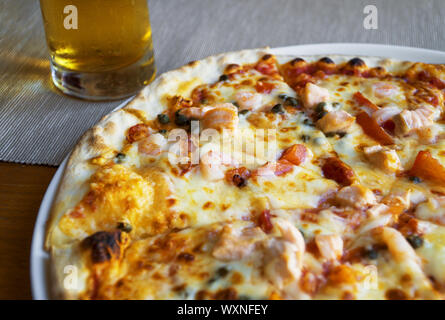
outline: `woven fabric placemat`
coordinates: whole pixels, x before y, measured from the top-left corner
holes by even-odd
[[[221,52],[268,46],[274,47],[312,43],[335,42],[354,42],[377,43],[418,47],[445,51],[444,19],[445,15],[445,1],[441,0],[363,0],[215,0],[149,0],[156,63],[159,74],[181,66],[188,62]],[[46,44],[38,1],[22,0],[0,0],[0,160],[33,164],[59,165],[83,133],[103,116],[119,105],[122,101],[101,103],[84,101],[68,97],[57,91],[51,83]],[[367,30],[363,27],[364,7],[369,4],[376,5],[378,10],[378,30]]]

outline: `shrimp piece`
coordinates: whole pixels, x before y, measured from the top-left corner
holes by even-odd
[[[235,100],[239,106],[240,111],[244,110],[248,110],[253,111],[258,109],[261,108],[262,104],[262,95],[260,94],[247,91],[240,91],[235,94]]]
[[[138,146],[138,151],[141,153],[151,156],[156,156],[160,154],[165,146],[167,145],[167,141],[163,135],[158,133],[157,134],[153,134],[148,137],[144,139],[139,141]]]
[[[223,129],[232,129],[236,128],[238,123],[238,119],[237,108],[233,104],[229,103],[224,103],[222,104],[218,104],[214,106],[194,107],[189,107],[181,109],[181,114],[185,116],[190,119],[201,120],[204,128]]]
[[[211,110],[215,108],[216,107],[209,106],[206,106],[202,107],[189,107],[181,109],[180,113],[190,119],[201,120],[206,112]]]
[[[317,121],[317,126],[325,133],[345,131],[351,127],[355,120],[355,118],[345,111],[341,110],[333,111],[328,113],[323,117]]]
[[[394,96],[400,93],[400,89],[392,84],[385,82],[378,82],[372,85],[372,90],[375,96],[379,98],[385,98],[389,97]]]
[[[360,185],[352,185],[344,187],[338,192],[336,196],[336,200],[339,204],[343,206],[347,206],[359,209],[376,203],[376,198],[373,192],[369,189]]]
[[[406,135],[411,133],[416,130],[421,129],[432,126],[436,117],[436,111],[434,107],[426,105],[424,105],[419,108],[415,110],[404,110],[392,118],[395,124],[396,134],[401,135]]]
[[[381,125],[395,116],[399,114],[402,111],[396,106],[390,105],[380,109],[372,113],[372,118],[374,118],[380,126]]]
[[[152,129],[146,125],[144,124],[138,124],[133,126],[128,129],[127,138],[128,142],[133,143],[133,142],[141,140],[149,136],[152,131]]]
[[[215,151],[211,150],[201,156],[200,162],[200,166],[201,172],[204,178],[210,181],[218,181],[224,179],[226,170],[228,166],[238,166],[238,163],[234,160],[226,155]]]
[[[280,160],[276,162],[269,162],[253,171],[252,176],[269,177],[280,176],[293,170],[294,165],[288,161],[286,160]]]
[[[368,160],[375,166],[379,168],[388,173],[394,173],[402,169],[401,163],[396,151],[379,145],[368,147],[364,147],[364,152]]]
[[[339,235],[335,234],[328,235],[315,235],[315,242],[320,253],[322,257],[328,260],[337,260],[342,256],[343,252],[343,239]]]
[[[329,100],[330,96],[329,92],[327,89],[323,88],[311,83],[307,83],[304,89],[303,95],[302,98],[304,106],[308,109],[312,109],[318,105],[320,103]]]
[[[239,120],[238,115],[238,110],[233,104],[229,103],[222,104],[216,105],[212,109],[206,112],[205,113],[202,118],[202,124],[204,129],[209,128],[220,130],[224,129],[233,130],[237,128]]]
[[[212,181],[216,181],[220,180],[224,178],[224,174],[221,157],[218,153],[210,151],[201,157],[200,169],[205,179]]]

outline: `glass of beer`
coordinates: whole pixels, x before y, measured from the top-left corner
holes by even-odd
[[[85,99],[102,100],[119,99],[131,96],[153,80],[156,73],[154,59],[148,5],[147,0],[39,0],[43,17],[50,57],[52,78],[55,86],[67,94]]]

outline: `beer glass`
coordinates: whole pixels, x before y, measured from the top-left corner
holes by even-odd
[[[118,99],[130,96],[152,81],[155,76],[155,68],[148,5],[147,0],[40,0],[47,42],[49,49],[52,78],[55,86],[67,94],[85,99],[100,100]]]

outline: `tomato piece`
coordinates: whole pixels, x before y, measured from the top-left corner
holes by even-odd
[[[365,111],[359,113],[356,117],[356,122],[361,126],[363,130],[367,135],[383,145],[389,145],[394,144],[394,140],[377,122],[374,118],[370,117]]]
[[[280,158],[280,160],[286,160],[295,165],[299,165],[305,161],[308,155],[308,150],[305,145],[299,144],[294,144],[294,145],[286,149],[283,153]]]
[[[355,177],[354,171],[346,164],[339,159],[335,157],[329,157],[325,162],[322,167],[323,174],[327,178],[335,181],[341,185],[348,186],[346,185],[351,185]]]
[[[420,151],[417,156],[412,167],[409,171],[409,175],[419,177],[423,179],[432,181],[445,186],[445,169],[437,159],[433,158],[429,151]]]
[[[354,100],[360,105],[363,105],[370,108],[372,111],[376,111],[380,108],[371,101],[365,97],[362,93],[358,92],[356,92],[353,96]]]

